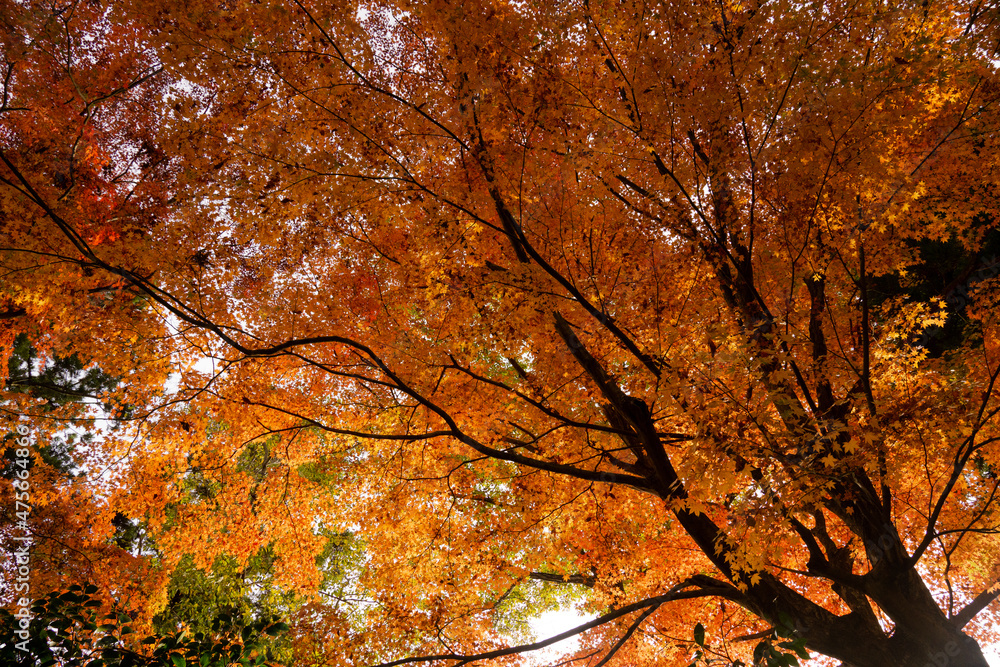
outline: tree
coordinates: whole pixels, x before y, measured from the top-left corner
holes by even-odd
[[[84,587],[74,586],[63,592],[54,591],[34,603],[28,632],[21,633],[20,619],[5,609],[0,611],[0,654],[8,665],[56,665],[64,667],[183,667],[187,664],[205,667],[252,667],[275,664],[270,659],[269,640],[287,630],[285,624],[256,621],[246,624],[232,624],[230,619],[220,619],[211,630],[190,635],[185,631],[137,638],[130,616],[118,608],[102,617],[98,612],[104,602],[91,596],[98,591],[97,586]]]
[[[94,439],[100,431],[93,426],[100,411],[99,397],[118,386],[118,380],[85,363],[75,355],[46,357],[34,349],[26,333],[15,336],[7,363],[6,386],[0,409],[9,418],[27,414],[34,418],[31,429],[24,425],[3,435],[5,457],[0,475],[4,482],[5,501],[0,516],[0,537],[4,554],[2,565],[4,576],[13,581],[19,565],[26,565],[17,555],[31,552],[30,578],[19,577],[17,582],[29,582],[35,596],[76,583],[95,581],[107,583],[106,573],[114,571],[114,589],[123,604],[155,575],[149,564],[120,545],[110,544],[101,519],[108,507],[94,497],[94,484],[87,479],[86,467],[93,466]],[[10,604],[27,594],[21,585],[4,588],[3,601]],[[33,456],[25,457],[25,444],[33,441]]]
[[[275,554],[276,582],[305,595],[320,588],[324,534],[353,533],[365,552],[348,586],[305,607],[289,632],[304,662],[330,664],[507,661],[535,644],[512,646],[495,629],[516,626],[538,598],[531,586],[579,586],[597,620],[583,626],[579,661],[688,664],[697,650],[730,660],[752,661],[753,639],[789,632],[790,645],[854,665],[986,665],[978,641],[994,640],[998,588],[997,263],[973,261],[960,308],[977,332],[930,353],[929,333],[957,308],[944,293],[902,290],[930,243],[948,243],[979,259],[995,237],[998,127],[997,9],[977,2],[517,2],[228,2],[6,3],[0,152],[9,327],[34,327],[49,350],[76,350],[122,380],[130,425],[100,442],[116,458],[114,504],[145,523],[174,563],[191,552],[200,568],[227,553],[242,567],[265,545]],[[240,465],[240,451],[271,438],[258,471]],[[189,503],[193,475],[218,490]],[[171,368],[180,374],[176,391],[163,390]]]

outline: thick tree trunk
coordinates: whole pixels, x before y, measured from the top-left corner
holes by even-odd
[[[893,653],[899,657],[892,665],[900,667],[989,667],[980,646],[973,640],[960,631],[948,632],[947,628],[929,626],[925,628],[926,634],[918,637],[907,634],[899,633],[889,640]]]
[[[881,496],[865,469],[845,461],[822,508],[814,509],[815,527],[809,528],[791,511],[787,517],[809,554],[807,569],[811,575],[826,579],[851,612],[840,616],[813,601],[772,573],[753,572],[756,584],[745,588],[747,573],[734,570],[729,552],[734,541],[706,514],[685,510],[683,503],[671,505],[678,522],[729,583],[717,582],[727,597],[778,628],[791,618],[809,650],[840,660],[845,667],[989,667],[978,644],[962,632],[966,615],[948,619],[915,567],[919,554],[909,554],[892,520],[891,497],[884,485]],[[621,439],[637,457],[636,471],[650,482],[647,488],[667,501],[684,501],[689,495],[660,439],[648,405],[623,391],[574,334],[569,324],[557,313],[556,328],[572,353],[603,394],[607,419],[619,430]],[[740,247],[727,256],[744,257],[744,268],[734,275],[718,256],[720,280],[740,319],[751,322],[751,347],[762,362],[762,382],[775,398],[774,404],[791,436],[803,444],[785,455],[791,465],[810,465],[800,453],[816,451],[824,425],[810,421],[809,412],[798,402],[794,388],[769,377],[777,368],[778,351],[771,336],[771,319],[750,283],[749,251]],[[834,543],[827,531],[824,513],[837,517],[865,547],[870,570],[858,575],[850,545]],[[830,395],[815,410],[821,410],[827,426],[844,418]],[[833,441],[845,446],[849,433],[847,428],[833,428],[838,435],[828,439],[826,453],[834,455]],[[895,627],[887,634],[875,611],[876,606]],[[812,341],[821,351],[826,348],[817,326]],[[811,288],[817,302],[823,288],[821,283]]]

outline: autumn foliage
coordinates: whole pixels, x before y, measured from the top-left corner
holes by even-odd
[[[811,652],[854,666],[986,665],[980,647],[995,640],[1000,576],[1000,308],[1000,131],[999,12],[983,2],[597,1],[270,2],[0,0],[0,265],[0,341],[7,358],[29,340],[42,368],[72,354],[116,381],[95,395],[59,402],[7,379],[1,407],[7,430],[30,424],[37,450],[57,439],[75,463],[62,467],[35,455],[36,592],[92,582],[143,623],[178,606],[170,578],[184,566],[207,572],[223,561],[244,577],[264,558],[273,604],[288,616],[293,664],[352,665],[525,661],[526,620],[563,600],[598,618],[580,632],[579,663],[689,665],[695,656],[751,663],[756,645],[779,631]]]

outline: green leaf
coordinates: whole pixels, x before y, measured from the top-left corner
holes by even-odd
[[[755,666],[760,664],[764,660],[768,653],[769,645],[767,641],[762,641],[754,648],[753,661]]]
[[[705,636],[705,628],[701,623],[697,623],[694,629],[694,642],[700,646],[704,646]]]
[[[271,625],[265,628],[264,631],[266,634],[273,637],[278,635],[289,630],[289,625],[283,622],[279,622]],[[697,625],[695,631],[697,632]]]
[[[174,666],[175,667],[186,667],[186,661],[183,655],[176,653],[171,655],[171,660]]]

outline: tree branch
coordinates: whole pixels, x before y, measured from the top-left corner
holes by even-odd
[[[475,661],[493,659],[510,655],[536,651],[610,622],[640,610],[648,610],[639,620],[643,620],[657,608],[667,602],[688,599],[717,596],[719,592],[706,589],[699,589],[691,591],[683,590],[695,584],[691,579],[679,584],[666,593],[624,606],[595,619],[541,641],[475,654],[462,654],[452,653],[410,657],[376,665],[371,667],[394,667],[398,665],[442,661],[455,661],[451,667],[459,667]]]
[[[536,572],[530,572],[529,577],[534,580],[542,581],[554,583],[579,584],[591,588],[595,585],[597,579],[596,576],[590,575],[575,574],[569,575],[561,575],[556,573]]]
[[[956,629],[961,629],[971,621],[974,617],[997,599],[1000,595],[1000,583],[996,583],[992,589],[988,589],[983,591],[957,613],[952,617],[951,621]]]

